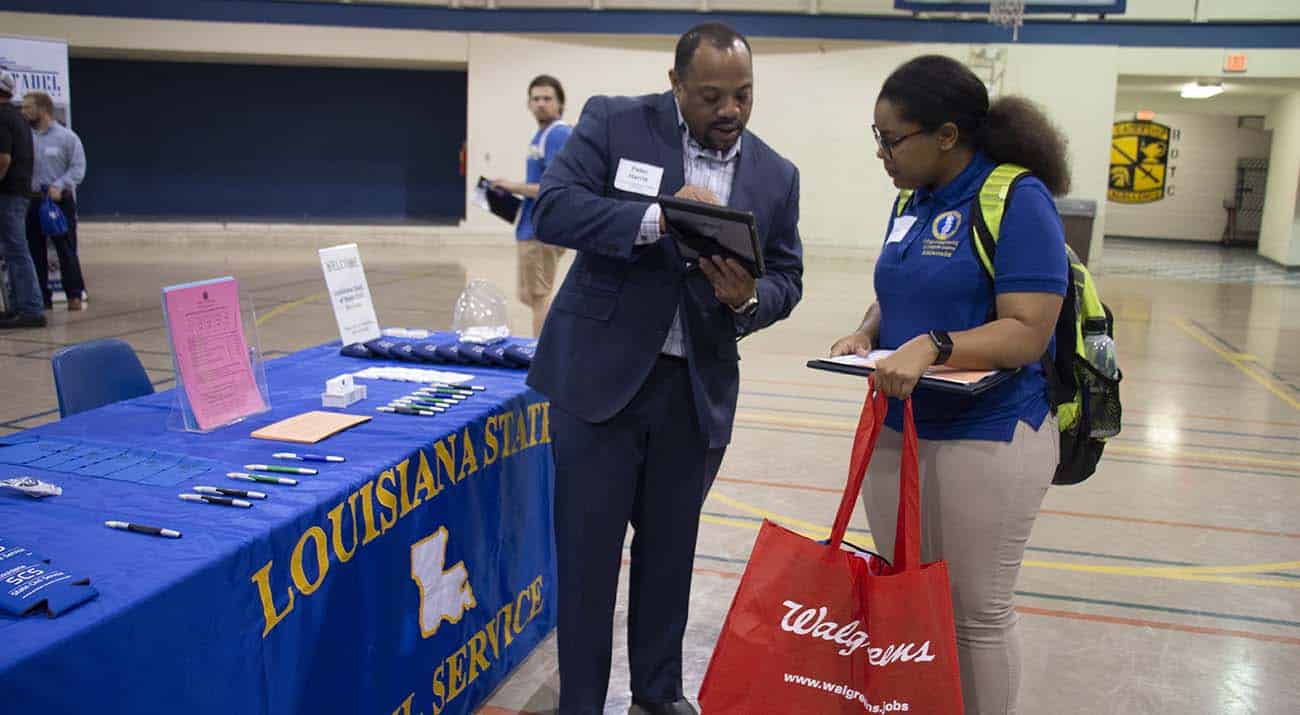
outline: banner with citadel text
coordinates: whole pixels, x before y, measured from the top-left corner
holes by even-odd
[[[0,34],[0,67],[13,75],[17,82],[16,93],[12,101],[19,102],[27,91],[41,91],[49,95],[55,105],[55,119],[71,128],[71,107],[68,51],[67,42],[58,39],[16,36]],[[48,286],[53,290],[55,302],[66,302],[61,279],[61,266],[52,242],[48,247]]]

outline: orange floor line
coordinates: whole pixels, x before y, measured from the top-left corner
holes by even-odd
[[[1121,516],[1051,509],[1042,509],[1039,513],[1060,516],[1116,521],[1130,523],[1198,529],[1223,532],[1296,539],[1300,539],[1300,533],[1243,528],[1194,523]],[[843,489],[758,480],[750,480],[719,476],[715,479],[720,482],[735,483],[786,489],[838,494],[842,494]]]
[[[1171,623],[1055,610],[1017,605],[1016,610],[1021,613],[1111,624],[1125,625],[1206,635],[1214,635],[1245,638],[1251,640],[1273,642],[1300,646],[1300,638],[1284,636],[1261,634],[1252,632],[1208,627],[1176,624]]]
[[[1189,419],[1204,420],[1237,424],[1242,423],[1269,425],[1287,427],[1300,427],[1300,423],[1296,422],[1248,419],[1231,416],[1216,416],[1200,415],[1192,413],[1179,413],[1178,416]],[[1125,405],[1123,409],[1125,413],[1150,414],[1167,414],[1169,410],[1146,410]]]
[[[716,481],[723,482],[754,485],[788,489],[839,494],[843,493],[843,488],[834,488],[803,485],[757,480],[751,480],[717,476]]]
[[[1175,527],[1182,528],[1192,528],[1205,530],[1295,539],[1300,539],[1300,533],[1252,529],[1248,528],[1220,526],[1194,523],[1099,514],[1050,509],[1041,509],[1040,513],[1081,518],[1099,519],[1133,523]]]
[[[1113,450],[1118,457],[1128,457],[1149,460],[1148,464],[1170,467],[1196,467],[1228,470],[1228,474],[1235,470],[1248,469],[1262,469],[1275,470],[1271,473],[1282,476],[1300,476],[1300,469],[1276,464],[1279,460],[1267,460],[1263,458],[1243,457],[1235,459],[1230,456],[1220,459],[1199,456],[1185,457],[1174,453],[1166,454],[1157,454],[1149,447],[1131,447],[1132,452],[1125,453],[1123,447]],[[1145,443],[1157,447],[1164,446],[1157,443]]]

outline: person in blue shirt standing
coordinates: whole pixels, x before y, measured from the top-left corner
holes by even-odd
[[[562,120],[565,100],[564,91],[558,79],[548,75],[539,75],[530,82],[528,89],[528,106],[540,126],[529,143],[525,182],[518,182],[502,179],[493,180],[493,185],[524,197],[516,229],[517,249],[518,294],[520,301],[531,308],[533,336],[539,335],[549,308],[558,263],[564,252],[563,248],[536,240],[532,218],[539,191],[541,179],[546,169],[559,153],[572,131],[571,127]]]
[[[1020,649],[1013,593],[1027,540],[1059,458],[1059,436],[1040,359],[1051,345],[1068,278],[1063,228],[1051,197],[1069,191],[1069,172],[1063,138],[1033,103],[1005,96],[991,103],[983,82],[963,64],[942,56],[923,56],[903,64],[886,81],[875,104],[873,129],[884,168],[898,188],[915,191],[901,212],[893,211],[874,277],[876,299],[855,331],[832,345],[831,355],[863,354],[875,348],[895,351],[877,362],[876,385],[889,398],[912,397],[919,438],[924,561],[944,559],[949,564],[965,710],[967,714],[1015,713],[1020,671]],[[878,551],[891,555],[895,533],[901,439],[901,403],[892,399],[885,429],[871,464],[864,499]],[[990,281],[973,248],[972,215],[984,179],[1002,162],[1028,167],[1034,175],[1015,184],[1007,200]],[[973,370],[1020,369],[1015,377],[973,399],[915,387],[925,371],[936,363]]]
[[[26,226],[27,241],[47,309],[52,306],[51,293],[48,283],[47,238],[53,241],[59,260],[61,278],[69,312],[82,310],[82,297],[85,285],[77,249],[77,207],[76,188],[86,176],[86,157],[81,140],[75,133],[55,120],[55,106],[51,97],[43,92],[34,91],[24,94],[22,112],[32,127],[34,150],[33,193],[47,195],[58,205],[67,220],[68,230],[66,234],[46,237],[42,229],[40,215],[41,198],[32,200],[29,205]]]

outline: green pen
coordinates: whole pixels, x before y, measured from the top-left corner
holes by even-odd
[[[226,475],[230,478],[245,481],[250,481],[271,484],[294,486],[298,484],[298,481],[294,479],[278,477],[266,475],[251,474],[239,472],[230,472]]]
[[[398,398],[393,402],[414,402],[443,407],[456,406],[460,402],[456,401],[445,400],[423,396],[409,396],[407,397]]]
[[[449,399],[454,399],[458,401],[466,399],[470,396],[470,393],[450,392],[431,390],[419,390],[410,394],[419,395],[434,396]]]
[[[487,388],[483,386],[477,385],[466,385],[462,384],[458,385],[454,385],[446,383],[434,382],[429,385],[430,387],[439,388],[457,389],[471,391],[483,391]]]
[[[318,470],[312,468],[298,467],[290,467],[274,465],[256,464],[248,464],[243,466],[246,470],[298,475],[314,475],[318,474]]]

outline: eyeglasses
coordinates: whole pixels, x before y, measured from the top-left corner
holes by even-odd
[[[883,153],[886,159],[893,160],[893,149],[907,139],[920,134],[927,133],[926,129],[920,129],[891,140],[884,139],[876,125],[871,126],[872,133],[877,144]]]

